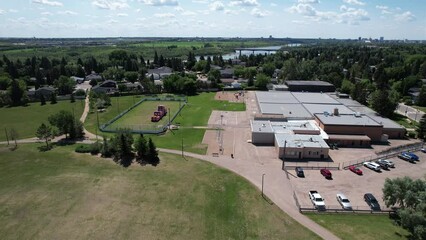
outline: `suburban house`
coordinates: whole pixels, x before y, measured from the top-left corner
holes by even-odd
[[[93,87],[91,90],[97,93],[104,93],[111,94],[117,92],[118,92],[118,87],[116,82],[111,80],[107,80]]]
[[[220,70],[221,78],[224,79],[228,79],[233,78],[234,73],[234,69],[230,68],[225,68],[227,69]]]
[[[137,82],[133,83],[129,82],[127,82],[123,84],[126,86],[126,87],[128,91],[137,91],[142,92],[144,89],[142,85],[140,84],[142,83]]]
[[[97,80],[95,81],[99,82],[104,80],[103,79],[102,76],[94,72],[93,72],[85,77],[85,81]]]
[[[57,94],[57,89],[53,87],[48,86],[44,86],[37,89],[33,88],[29,90],[28,89],[27,95],[31,98],[35,98],[39,99],[42,95],[45,99],[49,99],[50,98],[52,94]]]
[[[146,76],[148,78],[154,78],[154,80],[159,80],[164,78],[167,76],[171,75],[173,72],[172,68],[166,67],[165,66],[163,67],[152,69],[148,69],[148,73],[147,71]]]
[[[83,78],[78,77],[74,76],[69,77],[74,80],[76,83],[80,84],[84,82],[86,80]]]

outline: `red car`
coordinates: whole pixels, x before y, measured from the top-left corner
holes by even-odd
[[[332,178],[332,174],[331,174],[330,170],[326,169],[321,169],[320,172],[324,177],[330,179]]]
[[[359,175],[362,175],[363,173],[361,169],[353,165],[349,167],[349,170]]]

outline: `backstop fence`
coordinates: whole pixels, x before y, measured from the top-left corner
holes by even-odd
[[[138,134],[159,134],[163,133],[167,130],[169,126],[179,114],[187,102],[186,99],[179,97],[169,97],[152,97],[144,98],[139,101],[129,108],[122,112],[106,123],[99,126],[99,130],[103,132],[115,133],[123,129],[129,129],[131,133]],[[168,121],[164,124],[160,125],[150,124],[128,125],[120,125],[120,129],[114,128],[109,128],[110,126],[125,115],[132,110],[137,107],[145,101],[177,101],[182,103],[176,113],[171,117],[170,121]]]

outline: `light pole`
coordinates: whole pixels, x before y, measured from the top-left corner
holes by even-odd
[[[97,122],[97,126],[95,134],[96,134],[96,141],[98,141],[98,138],[97,131],[99,128],[99,120],[98,113],[98,109],[96,109]]]
[[[263,173],[262,176],[262,183],[261,194],[263,198],[264,196],[264,190],[263,192],[264,188],[264,179],[265,173]]]

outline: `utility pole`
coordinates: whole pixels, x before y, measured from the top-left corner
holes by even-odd
[[[263,173],[262,176],[262,183],[261,194],[263,198],[264,196],[264,179],[265,173]]]
[[[170,131],[171,128],[171,121],[170,117],[171,113],[170,112],[170,108],[168,108],[169,124],[168,123],[169,129]]]

